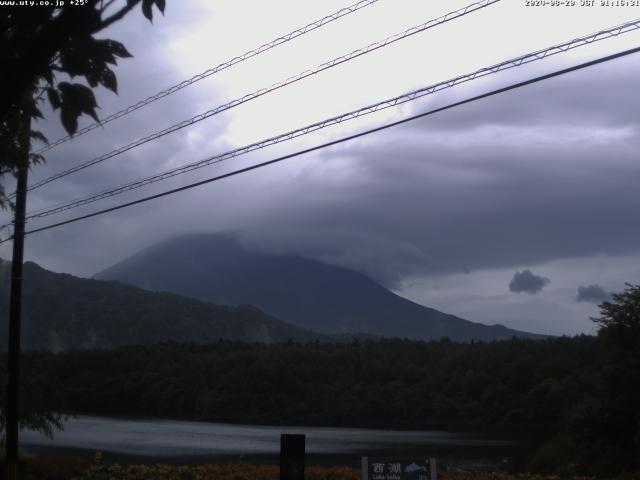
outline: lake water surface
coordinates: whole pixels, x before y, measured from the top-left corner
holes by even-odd
[[[301,433],[306,435],[306,449],[309,463],[357,465],[361,456],[388,455],[402,455],[439,456],[464,462],[489,463],[503,462],[512,452],[513,442],[469,433],[458,433],[442,431],[408,431],[341,428],[254,426],[166,420],[131,420],[85,416],[81,416],[67,420],[64,431],[56,432],[53,441],[35,432],[21,432],[20,442],[27,448],[40,451],[69,449],[108,452],[134,457],[152,457],[159,460],[202,461],[206,459],[213,461],[222,459],[240,461],[255,461],[277,463],[281,433]]]

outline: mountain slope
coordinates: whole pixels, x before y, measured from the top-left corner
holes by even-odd
[[[147,249],[97,274],[95,278],[119,281],[154,291],[167,291],[215,303],[232,305],[251,304],[291,324],[325,333],[361,333],[417,339],[438,339],[445,336],[458,341],[503,339],[515,336],[535,338],[540,336],[512,330],[500,325],[489,326],[464,320],[412,302],[397,295],[357,272],[307,259],[291,256],[266,255],[249,252],[231,237],[222,235],[199,235],[178,238]]]
[[[324,336],[286,324],[251,306],[228,307],[215,305],[169,293],[156,293],[119,283],[86,279],[48,271],[31,262],[25,262],[24,269],[22,343],[24,349],[61,350],[84,348],[111,348],[117,346],[139,344],[153,344],[163,341],[202,343],[225,339],[253,342],[282,342],[291,339],[299,341],[330,340]],[[6,346],[10,262],[0,262],[0,346]]]

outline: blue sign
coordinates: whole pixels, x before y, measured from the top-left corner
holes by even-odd
[[[362,457],[362,480],[437,480],[436,462],[435,458],[426,458],[372,457]]]

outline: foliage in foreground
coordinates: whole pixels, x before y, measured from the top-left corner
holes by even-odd
[[[255,480],[279,480],[279,468],[273,465],[259,466],[246,464],[220,465],[215,464],[195,465],[176,465],[158,464],[156,465],[124,465],[94,466],[85,471],[82,475],[72,480],[110,480],[115,478],[125,480]],[[559,476],[546,476],[530,474],[513,475],[513,474],[489,472],[443,472],[437,476],[442,480],[561,480]],[[313,466],[305,468],[305,479],[310,480],[360,480],[361,474],[359,469],[348,467],[320,467]],[[640,480],[640,474],[619,477],[619,480]],[[595,480],[594,477],[562,477],[573,480]]]
[[[27,480],[110,480],[114,479],[123,480],[218,480],[279,480],[279,467],[274,465],[230,464],[207,464],[185,465],[160,464],[102,465],[97,463],[88,467],[84,461],[76,462],[78,455],[63,457],[62,462],[56,457],[49,457],[45,463],[36,459],[28,469]],[[325,467],[310,466],[305,469],[305,479],[310,480],[360,480],[360,470],[341,466]]]
[[[259,466],[246,464],[226,465],[209,464],[205,465],[184,465],[180,466],[163,464],[158,465],[129,465],[125,466],[115,465],[103,467],[93,467],[75,480],[109,480],[113,478],[124,479],[157,480],[155,479],[206,480],[224,479],[233,480],[279,480],[279,466]],[[305,479],[310,480],[360,480],[360,470],[347,467],[307,467],[305,471]]]
[[[94,455],[74,453],[36,457],[27,459],[23,473],[24,480],[186,480],[279,480],[279,466],[273,465],[231,464],[199,464],[183,465],[161,464],[133,464],[129,465],[111,464],[102,464],[100,452]],[[438,472],[438,480],[593,480],[606,478],[614,480],[640,480],[640,473],[614,477],[587,477],[564,475],[510,474],[502,472],[478,472],[442,470]],[[305,470],[305,479],[310,480],[361,480],[361,469],[342,466],[325,467],[307,466]]]
[[[53,110],[60,110],[61,122],[69,136],[77,131],[79,117],[85,114],[99,122],[96,110],[98,106],[92,89],[101,86],[117,94],[117,81],[112,66],[117,64],[117,59],[131,57],[124,45],[112,39],[100,39],[93,37],[124,17],[140,3],[144,14],[151,22],[153,5],[164,13],[165,0],[127,0],[126,4],[93,0],[83,0],[81,8],[54,6],[54,2],[42,2],[33,8],[26,8],[22,5],[4,5],[0,10],[0,92],[0,210],[14,204],[5,195],[2,175],[18,172],[20,166],[37,164],[44,161],[44,157],[33,151],[32,141],[49,142],[41,132],[31,128],[31,121],[44,118],[38,106],[45,102],[45,96]],[[65,80],[82,77],[91,88],[83,84],[56,80],[56,74],[62,74]]]

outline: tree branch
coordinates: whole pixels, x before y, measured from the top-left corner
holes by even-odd
[[[100,27],[90,33],[96,33],[101,30],[109,26],[113,23],[121,19],[136,6],[141,0],[135,0],[128,2],[128,4],[112,15],[101,22]]]
[[[103,5],[101,2],[100,12],[101,14],[105,12],[116,0],[110,0],[105,4],[107,5]]]

